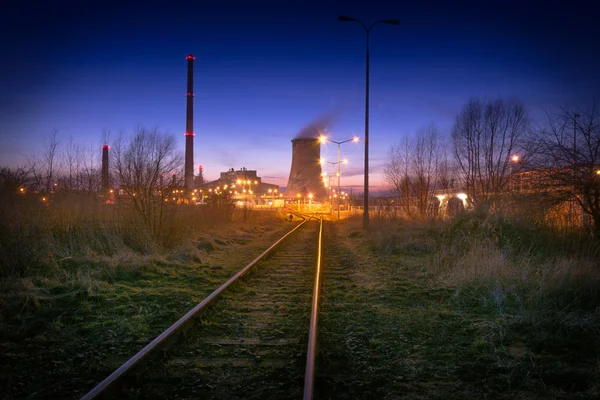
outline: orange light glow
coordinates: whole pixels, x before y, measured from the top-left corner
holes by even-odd
[[[520,159],[521,158],[517,155],[513,155],[515,156],[512,156],[512,161],[514,162],[518,162]]]

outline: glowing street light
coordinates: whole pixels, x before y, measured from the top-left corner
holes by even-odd
[[[359,138],[356,136],[351,139],[345,140],[340,142],[336,141],[330,139],[322,135],[318,138],[321,143],[325,143],[327,141],[334,143],[338,145],[338,160],[336,164],[338,165],[338,194],[340,191],[340,181],[341,177],[340,164],[343,161],[340,161],[341,151],[341,144],[349,142],[358,142]],[[340,201],[338,196],[337,205],[337,214],[338,221],[340,218]],[[347,160],[344,160],[343,163],[347,163]]]

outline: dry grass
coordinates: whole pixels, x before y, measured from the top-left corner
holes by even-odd
[[[485,392],[494,398],[597,398],[600,391],[600,346],[600,244],[592,238],[560,232],[494,215],[468,214],[450,221],[391,221],[373,219],[371,230],[352,232],[348,237],[354,241],[363,237],[370,248],[369,273],[372,279],[379,280],[378,297],[390,299],[390,310],[397,310],[397,323],[390,314],[378,323],[416,330],[413,342],[431,361],[423,364],[436,371],[433,375],[440,376],[447,372],[449,379],[464,383],[461,387],[470,394],[428,393],[422,398],[483,398]],[[431,337],[437,338],[429,343],[422,343]],[[444,360],[437,359],[440,354],[444,355]]]
[[[422,255],[427,257],[427,274],[440,286],[476,292],[484,301],[494,304],[500,314],[507,312],[526,318],[532,322],[548,321],[550,312],[557,323],[568,313],[584,311],[591,314],[587,321],[597,318],[597,308],[600,304],[600,245],[591,238],[581,237],[566,237],[562,234],[556,234],[542,227],[524,226],[508,219],[487,215],[472,215],[441,223],[405,221],[391,225],[381,220],[374,230],[372,246],[390,254],[403,254]]]
[[[28,197],[14,197],[0,206],[0,323],[19,315],[30,315],[60,292],[64,298],[90,297],[102,286],[122,278],[139,276],[152,266],[201,263],[208,254],[231,241],[244,242],[245,238],[260,226],[273,218],[273,214],[238,210],[226,213],[217,207],[173,206],[169,209],[170,216],[164,223],[162,234],[158,237],[152,235],[130,209],[113,205],[105,205],[95,198],[74,195],[70,197],[57,197],[50,205]]]

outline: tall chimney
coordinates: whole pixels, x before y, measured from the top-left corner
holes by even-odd
[[[194,188],[194,171],[193,164],[194,166],[193,143],[194,134],[193,123],[193,99],[194,95],[193,90],[193,63],[195,59],[192,54],[189,54],[186,59],[188,63],[187,70],[187,91],[186,98],[187,102],[186,107],[186,131],[185,135],[186,139],[185,162],[185,170],[184,181],[185,189],[189,191]]]
[[[312,193],[315,199],[324,201],[327,197],[327,193],[323,183],[320,161],[320,143],[318,138],[297,138],[292,140],[292,163],[289,177],[286,189],[286,196],[295,197],[299,194],[302,196],[307,196]]]
[[[102,145],[102,154],[101,177],[101,181],[103,192],[107,193],[109,189],[109,145]]]

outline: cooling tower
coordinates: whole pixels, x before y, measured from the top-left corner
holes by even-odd
[[[195,59],[190,53],[186,59],[188,61],[187,72],[187,83],[186,106],[186,131],[185,135],[186,139],[185,160],[184,172],[185,170],[184,182],[185,188],[190,191],[194,186],[194,170],[193,165],[194,161],[193,148],[193,141],[194,137],[193,126],[193,99],[194,95],[193,90],[193,63]]]
[[[102,145],[102,153],[101,176],[101,182],[102,188],[104,192],[108,192],[109,188],[109,145]]]
[[[298,193],[302,196],[308,196],[311,192],[313,195],[313,199],[321,201],[326,199],[327,193],[323,183],[322,172],[320,162],[320,144],[318,139],[314,138],[297,138],[292,140],[292,164],[286,190],[286,197],[296,197]]]

